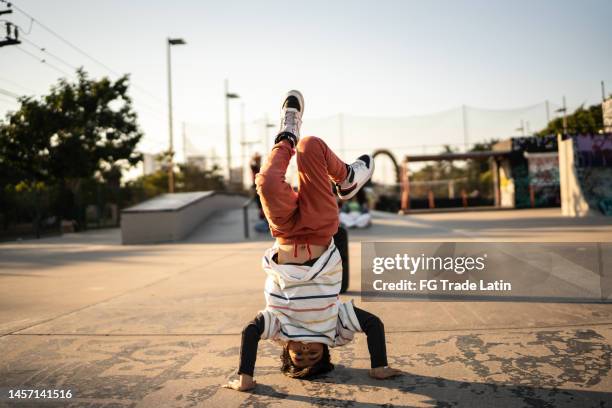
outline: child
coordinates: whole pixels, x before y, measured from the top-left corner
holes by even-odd
[[[339,215],[339,222],[346,228],[364,228],[370,226],[371,222],[371,213],[370,215],[365,192],[365,188],[359,190],[356,196],[342,205]]]
[[[365,332],[371,359],[370,375],[378,380],[401,374],[387,365],[384,327],[379,318],[354,306],[352,302],[340,302],[339,295],[342,271],[341,258],[332,238],[338,228],[338,207],[329,186],[329,178],[337,184],[338,195],[345,201],[353,197],[372,175],[375,163],[370,155],[363,155],[349,166],[341,161],[322,140],[315,137],[300,138],[299,132],[304,105],[302,94],[294,90],[286,95],[282,107],[281,131],[276,137],[274,146],[266,163],[256,178],[256,185],[271,232],[276,239],[274,246],[266,251],[262,261],[267,277],[265,287],[266,307],[243,330],[240,354],[239,379],[230,381],[225,387],[241,391],[251,390],[256,384],[253,378],[258,343],[260,339],[276,340],[282,344],[281,371],[292,378],[305,378],[331,371],[333,366],[330,360],[329,348],[346,344],[352,340],[355,332]],[[297,194],[285,180],[285,172],[296,148],[299,182]]]

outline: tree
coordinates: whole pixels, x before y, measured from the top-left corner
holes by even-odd
[[[411,180],[416,181],[454,180],[456,188],[464,189],[468,192],[478,191],[480,195],[487,198],[492,196],[492,176],[488,159],[471,159],[464,163],[449,161],[437,161],[433,163],[425,165],[411,176]],[[490,140],[480,143],[476,143],[470,150],[471,152],[484,151],[490,151],[497,140]],[[432,186],[426,186],[427,190],[431,189],[437,197],[444,196],[447,192],[448,186],[443,184],[439,184]],[[447,154],[457,152],[446,144],[440,154]],[[419,193],[419,189],[413,189]],[[426,192],[420,191],[421,195]]]
[[[43,179],[57,182],[72,181],[89,178],[113,167],[126,167],[137,164],[142,158],[134,150],[142,135],[137,124],[137,114],[133,111],[131,100],[128,94],[128,75],[123,76],[114,82],[105,77],[99,80],[90,80],[83,69],[77,69],[77,81],[71,83],[63,78],[52,88],[49,94],[38,99],[26,97],[20,99],[21,107],[16,111],[7,115],[6,123],[0,124],[0,161],[14,169],[12,178],[18,181]]]
[[[16,185],[21,183],[27,186],[37,186],[40,182],[59,186],[62,191],[67,188],[77,202],[77,212],[81,212],[78,203],[80,186],[83,180],[96,178],[103,179],[111,173],[115,179],[117,172],[141,161],[141,155],[135,152],[135,147],[142,137],[128,92],[129,78],[127,74],[113,82],[105,77],[99,80],[91,80],[83,69],[77,69],[77,79],[73,83],[61,78],[47,95],[38,98],[24,97],[19,99],[20,106],[17,111],[7,114],[5,121],[0,123],[0,169],[7,172],[0,181],[7,184]],[[74,214],[80,220],[82,214]],[[69,203],[61,204],[69,208]],[[59,195],[66,198],[64,193]]]
[[[195,165],[188,163],[179,165],[180,171],[180,179],[178,183],[179,191],[195,191],[218,190],[224,189],[224,182],[220,167],[215,165],[209,170],[202,169]]]
[[[595,134],[603,129],[602,109],[601,104],[596,104],[585,108],[583,104],[571,114],[567,116],[567,131],[571,134],[586,133]],[[563,133],[563,118],[559,117],[549,122],[546,128],[537,133],[540,136]]]
[[[23,182],[35,183],[49,178],[50,158],[50,136],[53,132],[47,109],[42,103],[31,98],[20,98],[21,107],[18,111],[7,115],[7,123],[0,123],[0,166],[4,185],[13,185]]]
[[[221,170],[218,166],[214,165],[211,169],[204,169],[189,163],[178,165],[180,171],[175,174],[176,192],[185,192],[215,190],[223,190],[225,187]],[[166,151],[157,156],[157,160],[162,164],[162,168],[153,173],[142,176],[126,184],[136,192],[140,192],[140,199],[144,199],[166,193],[168,184],[168,171],[163,164],[167,157]]]

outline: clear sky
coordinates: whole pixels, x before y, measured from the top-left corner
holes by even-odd
[[[17,0],[15,4],[114,70],[131,74],[134,83],[148,92],[132,91],[146,137],[142,147],[149,151],[166,147],[167,135],[165,37],[182,36],[189,44],[173,49],[174,98],[176,134],[180,136],[180,123],[185,120],[193,128],[224,123],[223,79],[229,77],[231,91],[239,93],[249,122],[268,114],[277,121],[279,98],[290,87],[302,90],[306,98],[306,121],[344,113],[357,116],[402,117],[449,110],[464,105],[492,109],[508,109],[538,104],[548,99],[558,105],[565,94],[570,106],[601,101],[600,80],[606,81],[608,92],[612,90],[612,0],[560,1],[303,1],[140,1]],[[42,93],[60,74],[13,47],[0,48],[0,88],[17,93]],[[95,77],[109,72],[77,53],[35,24],[26,38],[75,66],[83,65]],[[220,155],[225,148],[222,126],[203,134]],[[18,12],[5,17],[27,29],[30,21]],[[232,102],[233,132],[238,136],[239,102]],[[0,114],[12,106],[5,95],[0,98]],[[344,134],[344,145],[367,143]],[[47,61],[70,73],[70,68],[48,56]],[[37,49],[26,42],[20,47],[37,55]],[[378,135],[358,135],[372,144]],[[454,135],[452,141],[462,143]]]

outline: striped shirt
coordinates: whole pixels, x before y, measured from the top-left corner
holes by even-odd
[[[328,248],[312,266],[278,264],[272,259],[279,249],[276,244],[265,252],[262,263],[267,276],[265,287],[266,308],[261,312],[265,320],[265,327],[260,338],[282,341],[320,342],[332,347],[346,344],[352,340],[355,332],[362,332],[353,307],[353,301],[341,302],[339,296],[342,279],[342,264],[340,254],[332,240]]]

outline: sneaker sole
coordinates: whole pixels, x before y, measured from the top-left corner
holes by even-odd
[[[339,197],[343,200],[348,200],[355,196],[360,189],[370,180],[372,176],[374,171],[375,165],[373,158],[370,154],[369,156],[371,165],[368,177],[359,183],[359,182],[352,186],[347,194],[342,194],[339,188]]]
[[[294,90],[289,90],[283,99],[283,105],[285,101],[289,96],[293,96],[297,98],[300,103],[301,107],[301,115],[303,115],[305,109],[305,105],[303,96],[300,91]],[[282,104],[281,106],[281,114],[282,112]]]

